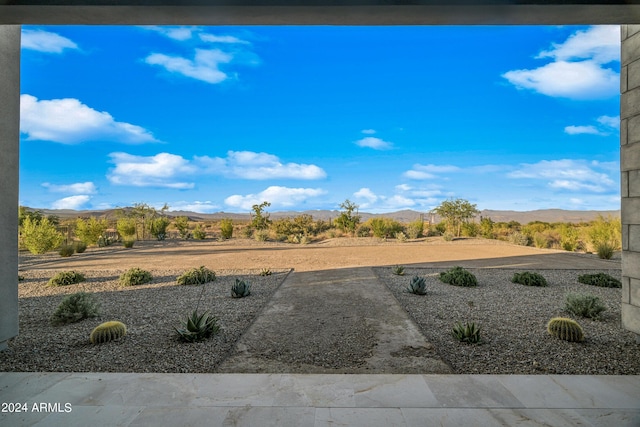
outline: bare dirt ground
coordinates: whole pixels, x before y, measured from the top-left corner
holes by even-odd
[[[550,315],[563,314],[559,305],[566,291],[581,289],[573,277],[579,271],[606,271],[620,277],[620,254],[612,260],[600,260],[594,255],[517,246],[495,240],[463,239],[447,242],[435,237],[402,243],[371,238],[340,238],[304,245],[247,240],[138,242],[131,250],[120,246],[92,249],[65,259],[54,253],[39,257],[20,253],[20,273],[27,279],[19,285],[21,334],[0,357],[0,371],[218,372],[222,368],[229,373],[228,359],[239,351],[236,346],[269,311],[271,300],[297,307],[315,299],[327,304],[332,294],[313,286],[303,293],[305,274],[316,278],[341,268],[370,279],[355,284],[352,292],[337,292],[341,300],[326,310],[311,310],[314,318],[275,325],[289,348],[278,348],[277,355],[270,349],[256,347],[256,353],[271,370],[277,358],[277,372],[359,372],[381,354],[380,334],[370,328],[384,326],[385,321],[362,323],[343,316],[337,316],[333,307],[358,305],[357,298],[371,292],[382,294],[378,285],[367,288],[367,281],[386,287],[422,331],[425,350],[396,357],[438,357],[456,373],[601,373],[640,374],[640,362],[630,363],[640,347],[619,325],[620,289],[593,289],[594,293],[603,298],[608,308],[606,322],[588,321],[590,340],[577,351],[574,344],[550,340],[543,328]],[[171,333],[176,319],[194,308],[201,290],[175,286],[175,277],[189,268],[203,265],[219,273],[220,279],[205,289],[202,305],[221,317],[222,333],[202,343],[182,344]],[[461,289],[432,282],[429,295],[421,299],[404,294],[405,280],[388,274],[392,265],[405,265],[409,274],[433,275],[438,271],[458,264],[475,270],[481,283],[478,289]],[[61,327],[48,326],[48,318],[64,295],[81,290],[94,292],[104,301],[105,316]],[[451,322],[471,313],[487,325],[486,342],[478,347],[453,342],[448,331]],[[124,320],[130,333],[123,339],[100,346],[90,346],[85,339],[96,324],[113,318]],[[554,277],[548,289],[521,289],[510,283],[507,276],[512,269],[539,271]],[[118,287],[117,277],[132,266],[150,270],[156,279],[150,284],[127,289]],[[46,280],[57,271],[74,269],[88,273],[88,283],[57,288],[46,287]],[[254,282],[255,293],[244,302],[229,298],[228,288],[238,274]],[[500,316],[513,317],[525,328],[536,327],[530,334],[513,341]],[[320,333],[300,333],[301,321],[322,326]],[[280,291],[297,276],[297,290],[283,298]],[[309,336],[315,340],[312,350],[305,352],[299,340]],[[257,274],[266,267],[276,273],[267,280]],[[325,361],[319,356],[334,354],[343,345],[338,357]],[[497,314],[496,299],[506,302]],[[363,341],[341,342],[351,336]],[[392,372],[403,373],[402,365]],[[349,329],[349,333],[330,333]],[[252,342],[262,343],[259,336]],[[366,314],[373,319],[376,312]],[[377,360],[377,367],[386,364]]]

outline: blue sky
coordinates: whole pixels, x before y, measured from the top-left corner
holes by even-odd
[[[102,209],[144,202],[159,207],[167,203],[172,210],[248,212],[253,204],[271,201],[270,211],[338,208],[346,198],[356,202],[362,211],[387,212],[403,209],[427,211],[449,198],[465,198],[483,209],[619,209],[619,27],[576,27],[138,27],[24,26],[22,31],[20,204],[36,208]]]

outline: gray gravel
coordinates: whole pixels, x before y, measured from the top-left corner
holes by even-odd
[[[504,269],[468,269],[477,276],[479,284],[477,288],[462,288],[439,282],[439,273],[446,269],[426,269],[406,268],[404,277],[393,275],[390,268],[375,268],[376,273],[423,331],[427,341],[431,342],[442,359],[450,365],[458,374],[640,374],[640,345],[635,340],[635,335],[623,329],[620,321],[621,289],[601,288],[577,283],[580,274],[601,272],[582,270],[535,270],[547,279],[549,286],[543,288],[522,286],[510,282],[514,272],[524,270]],[[599,297],[607,307],[602,320],[598,321],[573,316],[564,311],[565,297],[568,292],[590,293]],[[551,337],[546,331],[546,322],[555,316],[572,317],[584,328],[586,340],[582,343],[570,343]],[[473,321],[481,326],[482,343],[474,345],[460,343],[450,335],[455,321]],[[404,291],[413,275],[426,276],[428,293],[424,296],[414,295]],[[620,269],[606,272],[620,280]]]
[[[236,342],[288,274],[288,270],[273,271],[271,276],[259,276],[259,271],[216,271],[217,281],[198,286],[177,286],[176,279],[185,270],[150,270],[154,278],[153,283],[131,287],[121,287],[118,283],[119,276],[126,270],[81,271],[87,276],[87,282],[61,287],[47,287],[47,281],[58,271],[50,270],[33,270],[20,273],[26,279],[19,284],[19,319],[20,335],[10,342],[8,351],[0,352],[0,371],[99,372],[143,372],[198,373],[215,372],[216,368],[232,349]],[[65,295],[80,291],[95,293],[101,304],[101,316],[62,326],[52,326],[48,320]],[[179,343],[174,327],[196,308],[201,292],[200,311],[208,310],[219,319],[220,333],[205,341],[194,343]],[[93,345],[89,342],[89,335],[95,326],[108,320],[119,320],[126,324],[128,331],[125,337],[105,344]],[[236,278],[248,280],[252,285],[251,295],[244,298],[230,298],[230,289]]]

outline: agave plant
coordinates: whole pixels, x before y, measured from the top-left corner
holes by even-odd
[[[213,316],[208,315],[208,310],[199,315],[196,309],[183,323],[180,328],[174,328],[178,334],[180,339],[185,342],[193,342],[202,340],[211,336],[219,331],[219,327],[217,323],[217,318]]]
[[[260,275],[261,276],[268,276],[272,275],[272,273],[269,268],[265,268],[261,270]]]
[[[414,276],[411,280],[409,286],[406,288],[407,292],[408,292],[419,295],[425,295],[426,293],[426,283],[424,277]]]
[[[243,281],[245,280],[236,279],[234,284],[231,289],[231,296],[234,298],[241,298],[250,295],[250,291],[251,285],[250,283]]]
[[[462,342],[466,342],[472,344],[480,342],[480,332],[481,328],[475,324],[475,322],[470,323],[468,322],[464,325],[458,321],[454,326],[452,332],[452,336],[458,340]]]
[[[392,273],[399,276],[403,276],[405,267],[400,265],[394,265],[396,266],[392,267]]]

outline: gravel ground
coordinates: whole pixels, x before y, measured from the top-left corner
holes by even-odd
[[[440,282],[438,273],[446,269],[406,268],[404,277],[393,275],[390,268],[375,268],[376,273],[423,331],[427,340],[433,344],[441,358],[460,374],[640,374],[639,344],[635,343],[635,335],[621,328],[621,289],[595,287],[578,283],[577,279],[580,274],[602,272],[589,270],[534,270],[546,278],[549,286],[544,288],[523,286],[509,281],[516,269],[468,269],[477,276],[479,285],[474,288],[462,288]],[[564,311],[565,297],[568,292],[590,293],[599,297],[607,308],[601,321],[595,321],[585,318],[577,318]],[[585,341],[581,343],[570,343],[551,337],[546,331],[546,322],[555,316],[571,317],[578,321],[585,331]],[[472,345],[458,342],[450,334],[455,321],[472,321],[481,326],[481,344]],[[426,277],[428,293],[424,296],[415,295],[404,291],[410,280],[415,275]],[[620,279],[620,270],[610,270],[609,274]]]
[[[260,276],[258,271],[216,271],[217,281],[198,286],[177,286],[176,279],[185,270],[150,270],[154,278],[152,283],[131,287],[121,287],[118,283],[119,276],[126,270],[106,270],[82,271],[88,281],[73,285],[58,287],[48,287],[47,282],[58,270],[31,270],[20,273],[26,279],[19,284],[20,334],[10,342],[8,351],[0,352],[0,371],[97,372],[135,372],[198,373],[215,372],[216,368],[230,352],[237,341],[288,274],[288,270],[274,271],[271,276]],[[80,291],[96,293],[101,305],[101,316],[62,326],[52,326],[48,320],[65,295]],[[196,343],[179,343],[174,327],[195,309],[201,294],[200,311],[208,310],[218,318],[221,332],[208,340]],[[89,342],[89,335],[95,326],[108,320],[119,320],[126,324],[128,331],[125,337],[105,344],[93,345]],[[230,298],[230,289],[236,278],[247,280],[253,285],[251,295],[244,298]]]

